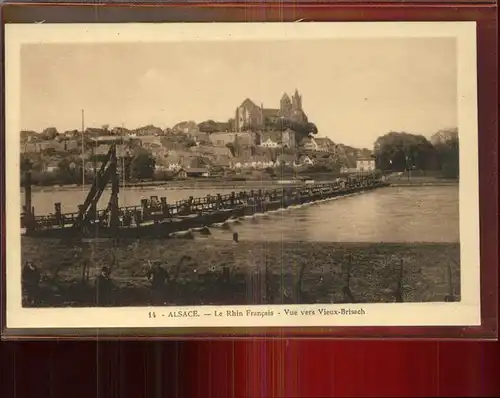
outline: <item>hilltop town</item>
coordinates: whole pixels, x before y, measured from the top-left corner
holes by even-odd
[[[247,98],[234,110],[234,116],[224,122],[209,120],[198,123],[194,121],[183,121],[165,129],[152,125],[131,129],[120,127],[101,126],[61,132],[51,126],[40,132],[21,131],[21,170],[31,169],[36,183],[42,184],[59,183],[78,183],[81,179],[82,163],[86,174],[92,174],[107,153],[111,144],[116,142],[121,172],[127,179],[154,180],[182,179],[192,177],[216,177],[234,179],[269,179],[285,176],[307,175],[317,173],[338,173],[356,168],[358,160],[369,157],[372,151],[366,149],[357,149],[337,143],[326,137],[321,137],[315,125],[309,121],[302,105],[302,97],[296,89],[293,95],[283,94],[278,108],[266,108]]]

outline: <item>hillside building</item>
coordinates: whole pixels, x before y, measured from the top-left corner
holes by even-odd
[[[310,151],[318,151],[318,145],[313,137],[309,137],[305,139],[302,142],[303,149]]]
[[[359,171],[374,171],[375,169],[375,158],[365,157],[364,158],[360,158],[356,160],[356,170]]]
[[[263,130],[267,122],[275,122],[281,118],[285,118],[297,122],[304,123],[308,121],[307,117],[302,107],[302,97],[296,89],[291,98],[287,93],[284,93],[281,99],[279,108],[264,108],[263,103],[259,106],[248,98],[243,101],[241,105],[236,108],[235,113],[235,127],[236,131],[243,131],[247,129],[258,130]]]
[[[211,143],[215,146],[224,147],[229,143],[233,144],[237,143],[243,145],[255,145],[256,141],[256,136],[254,132],[219,132],[210,134],[209,138]]]

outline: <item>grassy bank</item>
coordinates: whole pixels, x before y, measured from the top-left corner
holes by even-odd
[[[387,181],[391,183],[391,185],[398,186],[432,186],[455,185],[459,183],[459,178],[445,178],[441,172],[423,171],[415,170],[410,173],[406,172],[395,174],[397,173],[392,174],[387,177]]]
[[[40,296],[43,306],[94,305],[93,281],[102,266],[112,264],[115,257],[112,275],[115,286],[114,300],[117,306],[141,306],[150,304],[151,292],[145,274],[146,259],[161,262],[169,272],[171,279],[162,300],[167,304],[176,305],[231,304],[333,303],[343,301],[342,289],[346,284],[347,274],[351,268],[350,286],[356,300],[360,302],[383,302],[394,301],[394,292],[400,279],[400,263],[404,265],[402,283],[403,295],[408,302],[442,301],[449,292],[448,272],[451,268],[454,293],[460,296],[459,244],[395,244],[290,242],[266,243],[250,242],[232,243],[199,238],[193,241],[178,240],[129,242],[116,246],[109,242],[91,243],[72,245],[55,242],[23,240],[23,260],[35,260],[45,274]],[[90,278],[87,285],[81,285],[83,262],[90,264]],[[229,280],[222,279],[224,268],[229,269]],[[179,265],[177,279],[173,280]]]

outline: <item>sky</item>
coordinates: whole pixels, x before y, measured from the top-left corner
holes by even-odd
[[[24,44],[21,50],[21,129],[40,131],[52,125],[61,131],[81,128],[81,109],[85,110],[85,127],[122,126],[134,128],[150,124],[165,128],[186,120],[203,121],[209,119],[225,121],[233,117],[237,106],[247,97],[263,107],[277,108],[284,92],[292,94],[296,88],[303,95],[303,107],[311,122],[317,125],[320,136],[327,136],[335,142],[358,147],[372,148],[376,138],[391,131],[402,131],[430,136],[441,129],[457,126],[457,64],[456,43],[454,38],[381,38],[377,39],[339,39],[244,42],[202,42],[59,44]]]

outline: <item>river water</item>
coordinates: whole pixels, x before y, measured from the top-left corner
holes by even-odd
[[[230,224],[224,228],[212,228],[212,235],[209,239],[231,240],[234,232],[238,232],[240,240],[273,241],[371,242],[459,242],[459,190],[457,186],[431,186],[389,187],[311,205],[276,212]],[[201,197],[208,194],[229,193],[233,189],[169,190],[159,187],[154,189],[129,189],[120,193],[120,205],[138,205],[142,198],[147,198],[152,195],[167,196],[169,203],[192,196]],[[53,202],[61,202],[63,212],[76,212],[77,204],[83,202],[86,192],[75,190],[33,192],[33,205],[37,214],[47,214],[53,212]],[[101,208],[106,205],[110,192],[106,192],[101,200]]]

